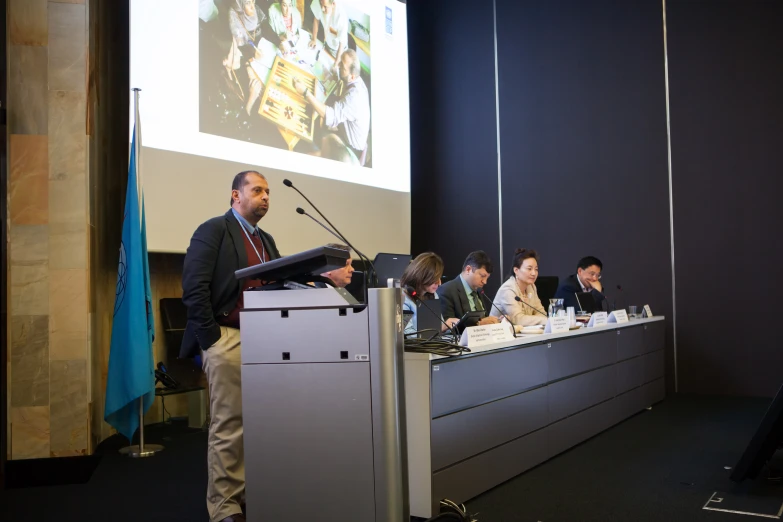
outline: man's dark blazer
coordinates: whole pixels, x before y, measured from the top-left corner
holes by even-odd
[[[471,311],[470,303],[460,276],[440,286],[437,290],[440,300],[443,319],[455,318],[460,319],[466,313]],[[487,304],[483,303],[486,315]]]
[[[180,357],[192,357],[198,355],[199,349],[206,350],[220,338],[222,332],[215,318],[222,316],[227,316],[235,307],[241,293],[242,281],[235,279],[234,271],[248,266],[248,259],[241,226],[230,209],[225,215],[213,218],[200,225],[193,235],[184,260],[182,280],[183,294],[182,300],[187,308],[187,322],[180,351]],[[281,257],[272,236],[261,230],[261,240],[271,260]]]
[[[564,299],[564,307],[573,307],[577,312],[581,309],[576,297],[576,292],[582,292],[582,288],[579,282],[576,274],[572,274],[563,280],[559,285],[554,297]],[[603,302],[606,298],[602,293],[592,288],[590,292],[596,304],[596,310],[602,310],[603,306]]]

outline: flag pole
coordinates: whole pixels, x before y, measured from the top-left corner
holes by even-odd
[[[164,449],[163,445],[151,444],[145,445],[144,428],[144,396],[138,398],[139,410],[139,445],[131,445],[121,448],[119,452],[133,458],[140,458],[153,456]],[[137,88],[133,88],[134,96],[134,137],[136,165],[137,165],[136,172],[137,194],[141,195],[140,184],[140,159],[139,155],[141,146],[140,141],[139,114],[139,94],[141,89]]]
[[[144,421],[143,417],[144,413],[143,408],[143,397],[138,399],[139,405],[139,445],[131,445],[121,448],[118,452],[133,458],[140,458],[153,456],[164,449],[164,446],[156,444],[145,444],[144,435]]]

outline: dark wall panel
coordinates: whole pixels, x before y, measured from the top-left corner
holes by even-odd
[[[472,250],[483,249],[495,260],[499,251],[493,21],[491,8],[477,8],[476,2],[464,0],[408,0],[408,11],[411,141],[412,254],[433,250],[444,258],[447,278],[457,275],[466,256]]]
[[[783,380],[783,350],[775,328],[752,328],[750,321],[760,313],[776,313],[783,288],[780,261],[783,257],[783,244],[779,237],[783,219],[780,200],[783,170],[783,39],[783,3],[776,1],[701,2],[669,0],[667,17],[669,52],[675,247],[676,295],[680,382],[682,391],[738,395],[773,396]]]
[[[530,1],[498,0],[498,29],[504,265],[508,273],[514,248],[521,247],[539,250],[541,275],[565,276],[574,272],[578,258],[592,254],[603,260],[605,291],[618,306],[650,304],[654,313],[668,316],[668,370],[670,389],[673,382],[671,256],[662,8],[660,0],[628,2],[602,1]]]

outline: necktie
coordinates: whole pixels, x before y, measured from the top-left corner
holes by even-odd
[[[483,303],[482,304],[479,294],[475,290],[472,294],[475,307],[476,311],[482,311],[484,310]]]

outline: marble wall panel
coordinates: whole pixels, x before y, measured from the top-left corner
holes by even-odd
[[[8,7],[8,19],[11,45],[46,46],[48,41],[47,34],[48,34],[47,13],[48,4],[47,0],[10,0]]]
[[[80,360],[70,360],[52,361],[50,368],[50,386],[51,392],[50,415],[50,451],[52,456],[68,456],[85,454],[87,449],[88,403],[87,380],[87,362],[84,358]]]
[[[49,58],[48,63],[49,89],[53,91],[86,91],[86,53],[87,49],[86,8],[85,4],[51,3],[49,7],[49,20],[48,24],[49,38]]]
[[[11,459],[45,458],[50,456],[49,417],[49,406],[39,406],[37,407],[12,407],[10,411],[11,431]]]
[[[84,92],[56,91],[50,91],[48,95],[49,107],[48,132],[49,138],[49,178],[54,180],[86,179],[87,138],[86,133],[86,105]]]
[[[50,270],[50,312],[49,330],[52,334],[64,332],[72,332],[86,335],[86,328],[88,317],[88,303],[87,270]]]
[[[10,371],[11,403],[12,407],[44,406],[49,404],[49,363],[48,340],[48,316],[11,316]]]
[[[48,126],[48,47],[17,45],[11,45],[9,58],[10,62],[9,81],[8,130],[10,134],[34,134],[41,135],[46,134]]]
[[[10,167],[9,186],[10,216],[12,224],[29,225],[48,223],[49,195],[48,137],[44,135],[11,135],[9,141],[9,155]]]

